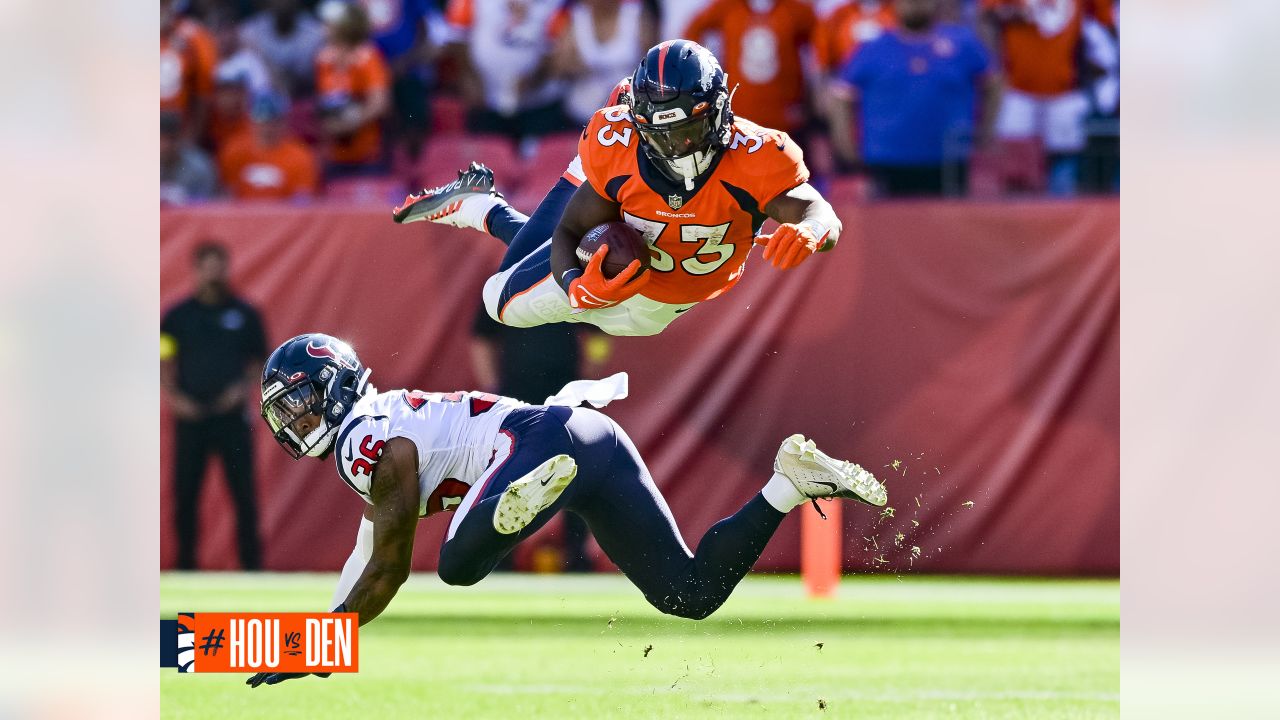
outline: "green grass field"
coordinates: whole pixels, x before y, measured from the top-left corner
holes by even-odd
[[[471,588],[450,588],[424,572],[409,581],[384,615],[361,631],[359,674],[297,680],[251,690],[240,675],[186,675],[160,670],[163,718],[377,718],[719,718],[1093,718],[1119,715],[1119,583],[1114,581],[1065,581],[869,576],[846,577],[836,601],[808,601],[796,577],[751,576],[716,614],[700,623],[661,616],[620,576],[494,576]],[[326,607],[336,577],[325,575],[166,574],[161,577],[161,617],[172,618],[180,611],[316,610]]]

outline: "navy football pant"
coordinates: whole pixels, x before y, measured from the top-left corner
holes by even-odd
[[[530,255],[551,238],[570,199],[576,190],[575,186],[567,180],[561,178],[544,198],[531,216],[526,216],[508,205],[499,205],[489,212],[486,222],[490,234],[509,247],[499,267],[499,272],[509,268]]]
[[[513,410],[501,427],[514,438],[514,446],[504,465],[495,472],[441,549],[438,574],[449,585],[471,585],[484,578],[507,553],[563,509],[582,516],[604,552],[643,593],[647,601],[663,613],[702,620],[720,607],[760,555],[784,517],[758,493],[735,514],[718,522],[703,536],[694,553],[687,548],[668,507],[627,434],[608,417],[591,409],[537,406]],[[519,533],[507,535],[496,532],[492,520],[498,500],[506,486],[558,453],[573,456],[579,471],[558,500]]]

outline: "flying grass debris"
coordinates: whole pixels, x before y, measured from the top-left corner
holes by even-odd
[[[817,642],[816,644],[815,642],[815,646],[820,652],[824,646],[824,642]]]
[[[649,644],[644,648],[643,653],[643,657],[647,658],[649,654],[653,649],[653,645]]]
[[[825,711],[827,704],[825,700],[820,697],[817,702],[819,709]]]

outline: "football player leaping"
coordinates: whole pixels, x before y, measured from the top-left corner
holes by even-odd
[[[698,620],[716,611],[755,562],[787,512],[813,498],[849,498],[881,507],[888,500],[883,486],[858,465],[830,458],[799,434],[786,438],[778,451],[770,479],[738,512],[712,526],[692,553],[679,534],[674,518],[627,434],[610,418],[592,409],[573,407],[586,397],[599,406],[626,393],[609,390],[604,381],[572,383],[548,405],[529,405],[512,399],[472,392],[440,393],[400,390],[379,393],[368,383],[370,373],[347,344],[328,335],[312,334],[291,338],[272,353],[264,365],[261,412],[276,440],[294,457],[334,458],[340,478],[366,502],[354,549],[344,567],[332,602],[338,611],[358,613],[362,626],[380,615],[409,574],[417,519],[442,510],[454,513],[439,555],[438,575],[450,585],[471,585],[483,579],[506,554],[563,509],[583,516],[603,551],[661,612]],[[263,672],[248,679],[249,685],[272,684],[301,675]]]
[[[723,293],[739,281],[753,243],[766,245],[764,257],[780,269],[794,268],[812,254],[833,248],[843,227],[831,207],[811,185],[801,150],[788,135],[733,116],[725,72],[710,51],[689,40],[673,40],[651,48],[635,72],[620,104],[598,110],[582,134],[575,160],[530,219],[514,210],[493,189],[493,173],[475,162],[452,183],[411,196],[393,214],[397,222],[429,221],[486,231],[509,245],[498,272],[484,286],[485,305],[492,318],[510,326],[526,327],[554,322],[588,322],[613,335],[654,335],[694,305]],[[608,247],[601,247],[584,270],[577,265],[575,251],[582,234],[600,223],[623,220],[643,234],[651,253],[651,270],[641,273],[638,260],[613,279],[606,279],[600,268]],[[771,235],[757,235],[768,217],[782,223]]]

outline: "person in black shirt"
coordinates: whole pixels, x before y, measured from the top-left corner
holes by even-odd
[[[243,569],[259,569],[261,557],[253,476],[253,449],[245,402],[256,395],[261,367],[267,349],[262,321],[257,309],[232,294],[227,279],[229,259],[225,247],[207,242],[196,249],[194,257],[198,286],[193,296],[178,303],[164,315],[161,325],[161,383],[166,404],[176,420],[175,473],[176,523],[179,545],[179,569],[196,568],[197,504],[209,454],[218,453],[237,513],[239,557]]]
[[[482,304],[474,318],[471,351],[472,365],[482,389],[533,404],[538,404],[558,393],[565,384],[579,378],[582,359],[580,332],[588,333],[587,344],[595,348],[608,343],[606,336],[589,328],[566,323],[548,324],[526,328],[514,328],[493,321]],[[572,512],[564,514],[566,568],[571,572],[586,572],[594,568],[586,554],[585,545],[588,533],[586,522]],[[511,555],[498,568],[510,569]],[[599,364],[599,358],[592,357],[590,364]]]

